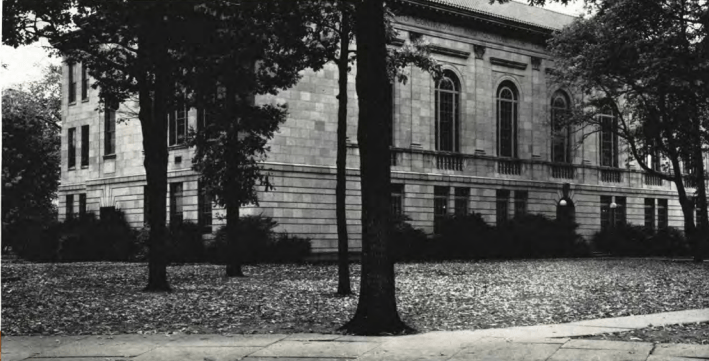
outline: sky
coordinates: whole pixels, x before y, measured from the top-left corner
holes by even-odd
[[[44,49],[48,45],[45,41],[28,46],[24,46],[16,49],[8,46],[2,46],[0,56],[0,62],[8,67],[0,69],[0,85],[4,89],[20,83],[38,80],[42,77],[42,71],[47,65],[60,63],[60,59],[49,57],[48,52]],[[583,0],[569,0],[570,5],[564,5],[557,3],[552,3],[545,5],[547,9],[563,13],[577,16],[583,14]],[[515,1],[526,3],[526,1],[520,0]]]

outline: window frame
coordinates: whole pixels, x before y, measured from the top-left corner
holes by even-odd
[[[434,186],[434,234],[440,234],[442,222],[448,214],[448,204],[450,193],[450,186]]]
[[[88,100],[88,81],[89,83],[87,69],[82,62],[81,69],[81,97],[82,101],[84,101]]]
[[[615,221],[615,226],[621,226],[627,224],[627,196],[615,196],[616,207],[614,211]]]
[[[613,201],[613,196],[609,196],[601,195],[600,198],[600,221],[601,231],[611,228],[612,224],[611,213],[611,208],[610,206]]]
[[[392,183],[390,187],[390,211],[392,216],[396,217],[400,217],[405,214],[404,209],[404,184],[398,184]]]
[[[76,103],[76,86],[77,88],[76,80],[74,72],[75,72],[76,63],[72,62],[67,62],[68,72],[68,105],[72,105]]]
[[[67,141],[68,147],[67,149],[68,153],[67,155],[68,159],[67,165],[69,170],[76,169],[76,127],[72,127],[68,129]]]
[[[110,105],[106,104],[104,118],[104,155],[114,155],[116,152],[116,109],[111,107]]]
[[[65,219],[69,220],[74,218],[74,195],[72,194],[67,194],[66,196],[65,203],[66,201],[65,208]]]
[[[451,152],[460,152],[460,116],[461,82],[458,76],[452,70],[444,70],[443,77],[436,82],[434,95],[435,107],[435,147],[436,151]],[[450,97],[450,121],[444,121],[442,114],[442,101],[444,97]],[[450,134],[449,145],[444,143],[443,135],[444,131],[444,124]],[[443,82],[450,82],[452,90],[442,88]],[[392,132],[391,142],[393,142],[393,130]]]
[[[89,166],[90,144],[90,125],[81,125],[81,160],[80,164],[83,169]]]
[[[571,107],[570,99],[566,93],[560,90],[555,92],[552,97],[550,106],[551,110],[551,160],[553,163],[572,164],[571,147],[571,126],[563,123],[561,127],[557,127],[562,120],[562,117],[566,116],[570,113]],[[563,152],[559,158],[557,150],[558,141],[561,136],[561,148]],[[558,100],[563,101],[563,107],[555,106]]]
[[[498,226],[509,222],[509,208],[510,190],[504,189],[496,189],[496,225]]]
[[[648,229],[655,230],[656,224],[655,215],[656,203],[654,198],[644,198],[644,226]]]
[[[174,182],[170,184],[170,224],[174,225],[182,223],[184,220],[184,191],[183,182]]]
[[[514,193],[514,218],[519,218],[523,217],[528,214],[528,206],[529,192],[525,190],[516,190]]]
[[[463,216],[469,214],[470,189],[469,187],[455,187],[454,202],[454,214],[458,216]]]
[[[87,197],[86,193],[83,193],[79,194],[79,218],[83,218],[86,216],[87,212]]]
[[[498,87],[496,94],[496,119],[497,141],[497,154],[499,157],[512,158],[518,158],[518,133],[519,111],[519,91],[513,82],[508,80],[501,83]],[[505,105],[509,103],[509,120],[507,121],[504,111]],[[508,98],[503,97],[504,91],[509,91],[512,97]],[[510,134],[506,135],[507,130],[505,124],[509,122],[509,130]],[[506,151],[507,147],[509,147],[509,152]]]
[[[667,229],[669,226],[668,208],[669,204],[667,199],[658,198],[656,202],[657,214],[657,229],[660,230]]]
[[[198,223],[203,234],[211,234],[213,231],[213,203],[211,195],[207,192],[202,183],[203,182],[198,182]]]
[[[186,144],[188,130],[189,110],[184,99],[180,99],[177,103],[172,111],[169,112],[168,117],[168,146],[181,146]]]
[[[601,128],[599,134],[599,164],[603,167],[619,168],[619,154],[618,150],[619,146],[619,137],[616,130],[618,125],[618,120],[609,108],[605,106],[597,116]],[[609,152],[608,156],[605,155]]]

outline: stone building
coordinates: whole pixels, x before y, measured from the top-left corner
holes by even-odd
[[[634,166],[616,137],[601,129],[552,129],[553,119],[579,100],[580,94],[553,86],[547,72],[555,66],[544,46],[553,31],[573,22],[573,17],[515,2],[491,5],[485,0],[396,0],[399,40],[390,46],[399,46],[408,39],[421,38],[432,45],[433,55],[444,67],[446,76],[436,83],[429,74],[413,67],[407,69],[408,82],[392,84],[394,106],[391,167],[393,210],[410,216],[413,225],[433,234],[440,217],[455,212],[480,212],[491,225],[524,213],[541,213],[555,218],[558,212],[574,215],[583,235],[588,236],[615,221],[658,227],[682,226],[681,212],[673,184],[648,176]],[[336,251],[335,174],[337,110],[337,69],[332,63],[319,72],[305,71],[299,84],[274,96],[259,97],[257,101],[289,104],[289,118],[271,142],[266,164],[276,189],[260,195],[260,206],[244,212],[271,216],[279,222],[279,230],[311,238],[314,252]],[[117,113],[98,111],[98,92],[89,88],[86,71],[78,64],[64,66],[62,152],[59,216],[121,208],[135,227],[143,225],[145,210],[144,188],[146,184],[143,162],[141,128],[133,107],[124,103]],[[169,118],[168,219],[198,220],[208,233],[219,227],[219,212],[201,192],[197,174],[190,169],[193,150],[184,145],[186,130],[197,125],[198,112],[194,109],[179,109]],[[357,117],[354,71],[349,77],[349,87],[347,216],[353,250],[360,248],[360,208],[356,135]]]

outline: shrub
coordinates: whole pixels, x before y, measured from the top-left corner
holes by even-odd
[[[425,259],[430,257],[430,245],[427,236],[422,230],[415,228],[407,222],[411,220],[407,216],[403,215],[392,219],[390,242],[390,254],[395,262],[412,260]]]
[[[285,263],[291,263],[302,262],[311,252],[311,239],[290,235],[286,233],[281,233],[271,241],[269,243],[268,251],[265,258],[261,260],[266,262]]]
[[[125,219],[125,214],[120,210],[115,210],[101,219],[97,219],[95,215],[91,213],[85,215],[84,217],[66,220],[55,229],[48,230],[48,237],[56,237],[56,241],[48,241],[52,244],[56,244],[56,260],[63,261],[126,261],[130,259],[135,251],[135,233]]]
[[[230,258],[240,254],[243,263],[248,263],[261,262],[266,259],[269,251],[269,245],[272,241],[274,237],[274,229],[278,223],[270,217],[259,215],[257,216],[245,216],[240,218],[239,222],[236,226],[239,239],[239,250],[232,249],[231,244],[228,240],[228,226],[221,227],[216,233],[214,241],[210,245],[210,260],[222,264],[226,264]]]
[[[31,261],[42,262],[54,261],[57,257],[58,239],[58,235],[62,224],[57,222],[53,222],[47,225],[36,222],[27,221],[16,225],[10,230],[6,230],[13,239],[12,244],[13,249],[20,258]],[[3,238],[8,234],[3,233]]]
[[[445,217],[441,224],[441,232],[432,243],[431,247],[431,251],[435,258],[442,259],[462,259],[481,258],[489,256],[493,251],[495,244],[490,242],[491,231],[492,229],[485,221],[482,215],[478,213],[472,213],[464,215],[454,215]]]
[[[510,222],[496,228],[492,243],[497,245],[492,255],[493,257],[512,258],[542,258],[578,256],[583,255],[585,241],[575,232],[578,226],[576,223],[550,219],[544,215],[536,214],[530,214],[515,219]]]
[[[593,244],[597,250],[616,256],[634,256],[638,257],[647,256],[684,256],[690,254],[690,249],[687,241],[681,231],[672,227],[656,231],[641,226],[629,225],[626,224],[608,228],[595,234],[592,239]]]
[[[167,234],[168,256],[168,261],[174,263],[188,263],[203,262],[205,259],[205,247],[202,235],[202,229],[197,223],[186,221],[171,224],[168,228]]]

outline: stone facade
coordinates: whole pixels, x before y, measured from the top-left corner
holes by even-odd
[[[553,61],[545,51],[544,42],[553,29],[569,23],[573,18],[563,15],[513,2],[498,6],[497,11],[518,14],[531,11],[533,16],[515,19],[482,11],[487,2],[419,0],[398,2],[402,16],[396,18],[400,41],[408,39],[414,34],[433,45],[433,56],[459,80],[458,133],[458,153],[436,151],[436,83],[429,74],[413,67],[406,70],[409,81],[393,85],[394,101],[392,160],[392,183],[403,185],[402,209],[415,226],[431,233],[434,227],[435,187],[448,187],[445,211],[451,213],[456,207],[456,189],[468,189],[464,202],[469,210],[481,213],[489,223],[495,224],[502,203],[506,203],[509,218],[514,214],[516,196],[526,196],[525,211],[555,217],[564,182],[570,184],[569,198],[575,206],[576,219],[583,235],[588,236],[601,228],[601,196],[626,197],[627,222],[644,225],[646,215],[645,199],[664,199],[668,200],[667,221],[670,226],[682,227],[682,217],[674,186],[666,182],[655,186],[628,160],[621,143],[617,168],[600,167],[600,137],[590,129],[577,129],[571,133],[572,144],[570,165],[551,163],[550,107],[552,96],[559,89],[550,83],[547,70],[553,67]],[[335,169],[337,113],[337,69],[330,63],[320,72],[303,71],[301,81],[294,87],[275,96],[261,96],[256,101],[288,104],[289,117],[272,141],[267,166],[276,190],[260,194],[260,206],[248,208],[243,212],[273,216],[280,224],[278,230],[311,238],[315,252],[334,252],[337,248],[335,213]],[[141,131],[135,104],[122,104],[117,116],[115,155],[104,155],[104,118],[98,107],[98,92],[91,89],[87,99],[63,104],[62,177],[60,191],[60,219],[67,213],[67,195],[86,194],[86,211],[98,213],[100,208],[113,206],[124,210],[133,226],[140,227],[144,220],[144,176]],[[357,105],[354,71],[349,75],[347,216],[352,250],[360,248],[360,205],[358,176],[357,123]],[[517,88],[517,156],[513,158],[498,157],[498,89],[504,81]],[[192,149],[174,146],[169,153],[169,183],[183,182],[183,215],[186,220],[198,219],[197,175],[190,169]],[[89,165],[68,170],[67,134],[70,128],[80,129],[83,124],[90,126]],[[197,112],[193,108],[188,115],[189,126],[196,126]],[[573,103],[581,96],[563,88]],[[214,208],[214,225],[219,226],[219,209]],[[509,196],[500,200],[498,190],[509,190]],[[659,201],[655,201],[654,219],[657,225]],[[79,211],[78,196],[74,196],[74,214]],[[80,136],[77,136],[77,158],[81,151]],[[68,86],[65,74],[64,95]]]

